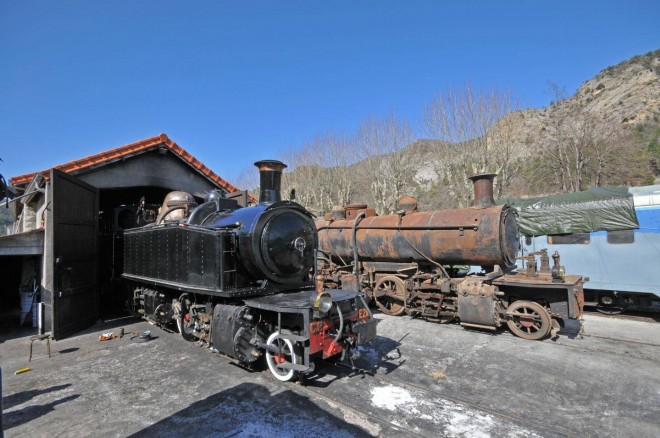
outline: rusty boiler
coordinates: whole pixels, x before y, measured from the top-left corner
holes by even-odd
[[[317,222],[320,249],[336,260],[353,260],[355,245],[360,262],[415,262],[421,264],[500,266],[505,272],[515,268],[515,260],[519,245],[519,236],[515,210],[508,206],[496,205],[493,199],[493,174],[481,174],[471,178],[474,188],[474,206],[466,208],[432,211],[416,211],[411,208],[404,208],[398,214],[378,216],[370,209],[365,209],[360,212],[351,211],[344,220],[337,212],[328,220]]]

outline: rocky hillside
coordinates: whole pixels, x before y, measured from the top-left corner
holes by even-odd
[[[627,126],[643,123],[658,123],[660,116],[660,49],[645,55],[638,56],[606,69],[593,78],[585,82],[570,99],[560,104],[582,107],[586,111],[601,114],[608,123],[620,123]]]
[[[614,127],[630,128],[640,125],[660,126],[660,49],[643,55],[636,56],[617,65],[606,68],[596,76],[584,82],[573,95],[541,109],[529,109],[517,112],[511,116],[514,120],[517,142],[530,146],[544,136],[550,119],[557,114],[591,114],[599,116],[599,122]]]
[[[501,195],[522,196],[586,189],[596,184],[613,185],[645,185],[660,181],[660,49],[630,59],[605,69],[593,78],[584,82],[572,96],[564,96],[557,89],[557,99],[545,108],[516,111],[503,119],[502,124],[508,125],[510,150],[519,162],[507,188]],[[560,187],[552,174],[556,169],[549,170],[551,157],[547,150],[558,144],[558,137],[568,142],[571,135],[584,143],[610,138],[617,144],[603,147],[601,151],[594,151],[587,145],[582,152],[592,154],[587,159],[583,184],[580,188]],[[409,147],[415,156],[419,166],[415,176],[416,181],[439,181],[433,170],[433,155],[438,149],[433,147],[436,142],[429,140],[419,140]],[[568,161],[563,165],[567,168],[577,164]],[[598,160],[602,161],[602,169],[596,169]],[[602,170],[602,175],[594,175]],[[636,169],[628,172],[624,169]]]
[[[628,186],[660,183],[660,49],[609,67],[583,83],[573,95],[565,96],[557,86],[554,91],[555,100],[545,108],[519,110],[504,116],[496,100],[488,93],[472,101],[459,99],[474,96],[470,90],[453,101],[442,101],[429,116],[439,131],[427,130],[438,139],[414,139],[406,125],[390,119],[367,123],[368,130],[338,142],[331,138],[298,151],[301,164],[285,177],[285,183],[298,191],[300,202],[317,211],[329,211],[330,206],[350,202],[364,202],[376,207],[379,212],[394,211],[401,194],[416,195],[421,209],[447,208],[470,205],[472,192],[468,177],[481,172],[496,172],[496,197],[518,197],[584,190],[594,186]],[[342,156],[351,150],[369,150],[360,159],[332,165],[326,156]],[[478,108],[474,113],[465,108]],[[307,163],[308,157],[316,157]]]

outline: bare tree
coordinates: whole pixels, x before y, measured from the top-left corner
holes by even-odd
[[[323,204],[325,211],[328,211],[334,205],[344,205],[350,203],[355,193],[355,180],[349,167],[355,162],[356,158],[355,152],[353,146],[347,138],[345,134],[329,134],[324,136],[317,140],[317,149],[319,149],[319,154],[325,167],[324,176],[326,196],[324,198],[327,202]]]
[[[318,212],[330,210],[333,205],[342,205],[350,202],[355,190],[353,178],[350,171],[349,166],[353,161],[352,147],[343,134],[327,134],[318,136],[302,145],[299,149],[290,149],[285,153],[286,161],[289,166],[289,172],[285,173],[283,180],[283,187],[284,191],[296,190],[296,198],[298,202],[310,209]]]
[[[290,148],[283,152],[283,160],[288,166],[282,178],[282,192],[289,195],[295,189],[296,201],[300,203],[311,210],[317,210],[318,189],[321,183],[320,178],[318,178],[320,166],[316,157],[309,148],[305,145],[299,148]]]
[[[414,168],[411,154],[405,148],[414,141],[414,134],[408,123],[399,119],[393,114],[383,119],[371,118],[361,123],[354,140],[355,148],[360,160],[359,169],[361,173],[363,183],[368,187],[371,204],[379,214],[391,213],[397,210],[399,199],[406,193],[414,174]]]
[[[626,150],[621,148],[624,131],[619,127],[605,122],[603,116],[588,112],[580,105],[566,105],[556,106],[549,117],[544,136],[539,139],[541,159],[538,164],[542,167],[535,175],[543,175],[543,167],[550,169],[553,186],[562,192],[572,192],[581,191],[593,185],[601,186],[612,167],[618,167],[617,161],[625,162]],[[566,101],[563,89],[548,81],[548,87],[553,97],[553,105]]]
[[[649,163],[648,154],[646,154],[643,145],[635,140],[632,136],[625,133],[616,132],[595,141],[592,149],[593,157],[592,165],[588,167],[587,179],[590,184],[598,187],[608,185],[633,185],[648,184],[652,182],[652,173]]]
[[[256,166],[250,164],[249,166],[242,170],[240,174],[236,177],[235,186],[242,190],[247,190],[249,194],[257,199],[259,198],[259,191],[260,179],[259,172]]]
[[[486,92],[474,90],[471,85],[467,84],[458,91],[450,89],[434,98],[425,106],[423,122],[427,135],[434,140],[435,150],[433,162],[437,176],[442,183],[444,193],[451,198],[449,204],[456,206],[468,206],[472,198],[471,182],[467,178],[477,173],[490,172],[499,174],[495,184],[496,195],[501,196],[510,184],[513,176],[519,169],[519,158],[523,145],[513,142],[514,126],[514,118],[509,115],[518,107],[510,93],[494,89]]]

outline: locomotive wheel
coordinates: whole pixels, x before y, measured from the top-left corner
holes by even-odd
[[[615,315],[620,314],[624,311],[624,307],[613,306],[597,305],[596,310],[600,313],[608,315]]]
[[[617,299],[615,295],[609,294],[604,294],[599,297],[598,304],[595,309],[602,314],[613,315],[620,314],[625,310],[624,307],[618,306],[616,304]]]
[[[386,314],[396,316],[402,315],[406,309],[405,303],[406,293],[405,285],[402,279],[393,275],[389,275],[384,277],[383,277],[376,283],[373,294],[374,300],[381,311]]]
[[[297,377],[298,373],[297,371],[290,369],[279,368],[278,365],[287,362],[293,364],[299,364],[302,362],[302,358],[296,354],[293,343],[287,339],[281,338],[277,332],[273,332],[269,337],[266,343],[269,346],[274,346],[280,349],[281,353],[273,353],[266,349],[266,361],[269,369],[276,379],[284,382],[292,380]],[[282,330],[282,334],[291,333],[286,330]]]
[[[194,321],[190,317],[189,309],[191,304],[190,300],[184,298],[181,303],[181,307],[179,315],[176,319],[178,329],[183,339],[190,342],[196,341],[198,339],[193,335],[194,327]]]
[[[508,317],[507,324],[513,334],[524,339],[533,340],[538,340],[547,336],[551,329],[552,325],[552,320],[547,310],[542,306],[535,302],[523,300],[518,300],[511,304],[507,310]]]
[[[189,317],[189,314],[185,314],[180,316],[176,319],[178,328],[181,335],[184,340],[191,342],[198,340],[193,334],[194,328],[194,324],[191,319],[186,320],[186,317]]]

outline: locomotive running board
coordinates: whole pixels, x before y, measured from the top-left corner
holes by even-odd
[[[287,288],[281,288],[274,284],[265,281],[261,287],[250,287],[238,289],[224,290],[217,289],[195,285],[193,286],[183,283],[174,282],[148,277],[123,273],[122,278],[138,281],[156,286],[193,293],[201,293],[222,298],[243,298],[260,297],[268,295],[272,295],[290,290]],[[311,283],[306,286],[311,287]]]

